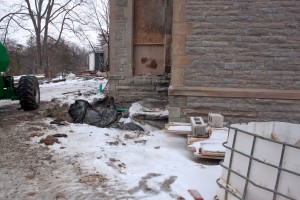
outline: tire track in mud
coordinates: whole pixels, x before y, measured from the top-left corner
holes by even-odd
[[[116,181],[104,179],[104,176],[99,174],[83,174],[79,164],[75,159],[65,160],[61,159],[54,152],[50,152],[48,147],[40,144],[34,145],[30,144],[30,138],[34,136],[39,136],[51,126],[43,122],[43,112],[47,110],[47,103],[42,103],[39,110],[35,111],[26,112],[17,109],[21,106],[14,104],[8,106],[0,107],[0,195],[0,199],[109,199],[129,199],[128,192],[119,188],[125,188]]]
[[[113,200],[118,199],[150,199],[163,192],[172,196],[172,191],[170,188],[177,178],[172,176],[163,180],[156,186],[152,189],[152,179],[162,176],[159,174],[150,174],[140,179],[138,186],[131,189],[125,184],[118,180],[105,177],[105,172],[95,173],[91,173],[84,172],[76,158],[68,157],[62,157],[44,145],[30,142],[31,137],[40,136],[49,129],[56,129],[57,127],[43,122],[43,118],[50,114],[55,116],[66,117],[58,114],[66,111],[57,106],[50,108],[52,103],[46,102],[42,102],[38,110],[26,112],[17,109],[21,106],[17,104],[13,104],[9,106],[0,107],[0,199],[38,199],[52,199],[56,200],[73,199]]]

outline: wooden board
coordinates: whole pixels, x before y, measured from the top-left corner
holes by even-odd
[[[273,141],[280,142],[280,140],[277,135],[277,134],[273,132],[272,134],[271,132],[271,138]]]
[[[195,147],[190,145],[188,145],[187,148],[188,151],[192,152],[196,152],[197,151]]]
[[[188,191],[194,199],[195,200],[204,200],[200,193],[196,190],[193,189],[189,189]]]
[[[187,144],[189,145],[195,142],[201,141],[207,138],[199,137],[193,137],[188,135],[187,138]]]
[[[134,2],[134,53],[134,66],[133,70],[135,75],[162,75],[165,70],[165,33],[166,29],[165,24],[165,16],[166,0],[148,1],[150,0],[139,0]]]
[[[161,75],[163,74],[165,70],[164,51],[164,45],[150,45],[152,46],[146,45],[140,45],[136,46],[135,44],[134,51],[134,75]]]
[[[201,154],[204,156],[209,156],[220,157],[224,157],[225,156],[225,152],[215,152],[203,151],[202,149]]]
[[[158,0],[154,1],[144,0],[134,1],[134,44],[153,44],[164,43],[165,31],[165,8],[166,4],[165,0]]]
[[[300,147],[300,138],[294,145],[294,146],[299,147]]]
[[[194,155],[194,157],[199,158],[211,159],[222,160],[224,159],[224,156],[209,156],[201,154],[195,152]]]

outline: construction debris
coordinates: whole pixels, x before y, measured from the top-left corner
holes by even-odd
[[[193,152],[195,157],[197,158],[220,159],[224,159],[225,153],[225,149],[222,144],[227,141],[228,133],[228,128],[223,127],[223,123],[224,118],[222,115],[209,113],[208,119],[210,125],[206,124],[202,118],[202,117],[190,117],[190,123],[169,123],[165,125],[165,133],[187,135],[187,142],[188,146],[187,149]]]
[[[151,99],[144,99],[144,100],[133,103],[131,108],[129,110],[131,119],[140,126],[145,129],[148,129],[150,126],[153,130],[161,129],[159,130],[164,129],[165,124],[168,122],[168,114],[167,101],[163,100]]]
[[[224,159],[226,149],[223,147],[223,143],[227,140],[228,132],[227,128],[219,129],[211,128],[211,134],[209,138],[203,139],[188,145],[188,149],[193,151],[195,157],[200,158],[220,159]]]
[[[109,97],[100,101],[94,106],[85,100],[75,100],[75,103],[71,105],[68,111],[69,115],[71,116],[74,123],[83,123],[103,128],[108,127],[117,128],[125,130],[140,131],[144,131],[141,127],[136,124],[132,122],[126,123],[120,123],[118,122],[121,116],[121,113],[117,111],[116,107],[114,103],[114,97]]]
[[[294,145],[294,146],[299,147],[300,147],[300,138]]]
[[[208,124],[213,127],[219,128],[223,127],[223,125],[224,117],[222,115],[214,113],[209,113],[208,116]]]
[[[66,134],[56,133],[58,134],[53,134],[52,136],[57,138],[62,137],[67,137],[67,135]]]
[[[202,118],[203,117],[192,117],[190,118],[190,122],[192,129],[192,136],[199,137],[208,137],[208,131],[206,130],[207,124],[205,124]]]
[[[114,102],[114,100],[111,96],[108,100],[107,105],[106,107],[99,107],[95,108],[88,102],[84,100],[76,100],[74,104],[71,105],[69,110],[68,112],[72,118],[74,123],[84,123],[95,126],[100,127],[107,127],[117,120],[118,116]]]
[[[196,190],[192,189],[189,189],[188,192],[193,196],[194,200],[204,200],[200,193]]]
[[[50,124],[55,124],[61,126],[69,125],[67,124],[69,123],[63,120],[57,119],[56,119],[52,121],[51,120]]]
[[[274,133],[271,133],[271,138],[273,141],[280,142],[280,140],[276,133],[272,132]]]

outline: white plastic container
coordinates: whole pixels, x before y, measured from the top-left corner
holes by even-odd
[[[254,123],[232,125],[230,130],[227,144],[227,148],[224,161],[221,165],[223,166],[222,175],[217,181],[219,188],[217,192],[218,199],[223,200],[250,199],[248,200],[260,199],[264,200],[273,199],[279,200],[294,199],[300,199],[300,148],[293,145],[300,139],[300,125],[280,122],[259,122]],[[279,142],[274,141],[270,138],[273,132],[279,137]]]

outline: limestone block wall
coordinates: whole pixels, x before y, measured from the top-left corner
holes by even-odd
[[[273,1],[269,0],[262,1],[258,0],[250,1],[215,0],[210,1],[202,0],[174,0],[173,36],[178,42],[173,42],[172,61],[172,78],[169,90],[170,121],[187,121],[188,116],[206,116],[208,112],[219,112],[232,122],[239,121],[249,121],[272,120],[300,122],[299,110],[300,98],[300,1],[294,0]]]
[[[192,66],[185,69],[185,78],[184,85],[189,86],[201,85],[211,87],[230,87],[253,88],[300,89],[300,85],[300,16],[300,2],[296,0],[292,1],[234,1],[208,1],[186,0],[186,20],[193,25],[193,29],[192,34],[186,35],[186,54],[190,56],[192,60]]]
[[[146,98],[167,99],[168,89],[170,81],[167,77],[163,76],[127,76],[129,77],[123,76],[118,77],[110,76],[109,79],[110,88],[110,94],[119,100],[133,101],[137,101]],[[113,90],[116,93],[112,93]]]
[[[166,76],[133,76],[133,32],[134,0],[115,0],[109,1],[110,5],[110,33],[109,56],[109,65],[110,69],[109,76],[109,86],[110,94],[117,100],[135,101],[145,98],[167,98],[168,90],[170,79]]]
[[[115,76],[132,76],[132,48],[131,48],[133,40],[132,35],[132,18],[133,12],[132,14],[133,0],[115,0],[113,1],[109,1],[110,5],[110,29],[109,52],[109,65],[111,74]]]

